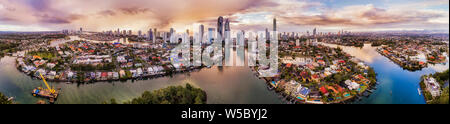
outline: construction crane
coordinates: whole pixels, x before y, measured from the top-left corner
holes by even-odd
[[[40,76],[45,84],[50,93],[53,94],[55,93],[55,90],[49,86],[42,74],[39,72]]]
[[[39,74],[47,88],[48,89],[41,88],[43,87],[38,87],[32,90],[32,95],[36,97],[40,97],[44,98],[49,99],[49,103],[51,104],[55,103],[55,102],[57,98],[60,93],[61,89],[60,88],[56,90],[49,86],[49,85],[42,74],[39,71]],[[41,103],[43,102],[38,102]]]

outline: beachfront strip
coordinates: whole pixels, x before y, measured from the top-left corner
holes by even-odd
[[[281,94],[289,103],[310,104],[329,104],[344,103],[353,100],[358,99],[359,96],[368,96],[371,89],[376,83],[376,74],[371,68],[361,61],[345,53],[339,48],[332,48],[324,46],[312,41],[315,40],[308,40],[301,43],[295,43],[292,41],[280,43],[280,58],[279,71],[276,77],[270,78],[264,78],[267,82],[270,88]],[[267,67],[262,67],[258,66],[254,68],[254,72],[260,68],[264,71]]]
[[[393,45],[386,45],[379,48],[377,50],[380,54],[388,58],[392,61],[396,63],[406,70],[413,71],[420,70],[428,66],[428,64],[437,64],[446,62],[446,55],[448,51],[448,47],[447,44],[441,43],[426,43],[426,44],[418,42],[412,42],[400,41]]]
[[[163,44],[143,44],[139,43],[133,44],[109,43],[96,43],[85,41],[74,41],[54,46],[41,46],[34,51],[28,51],[25,53],[19,54],[17,60],[17,68],[25,73],[40,79],[39,72],[50,81],[59,82],[85,82],[106,81],[117,80],[138,79],[152,77],[158,77],[175,73],[196,70],[202,67],[186,67],[182,65],[173,65],[170,61],[169,52],[174,46]]]

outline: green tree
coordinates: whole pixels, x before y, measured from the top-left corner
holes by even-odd
[[[132,99],[131,101],[125,102],[125,104],[206,104],[206,92],[198,88],[194,88],[191,84],[187,84],[183,87],[184,86],[170,86],[166,88],[161,89],[150,92],[151,91],[145,91],[140,97]]]
[[[10,99],[6,96],[2,94],[4,93],[0,93],[0,104],[12,104],[13,102],[7,99]]]

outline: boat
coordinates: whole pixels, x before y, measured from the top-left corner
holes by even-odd
[[[12,101],[16,98],[13,97],[11,97],[6,100],[8,101]]]
[[[418,90],[418,94],[421,95],[421,91],[419,87],[417,90]]]
[[[49,100],[49,103],[54,103],[58,97],[61,90],[60,88],[56,90],[52,89],[43,89],[42,87],[38,87],[34,89],[33,89],[31,94],[36,97],[39,97],[44,98]]]

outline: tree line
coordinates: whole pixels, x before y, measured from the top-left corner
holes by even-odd
[[[2,93],[0,91],[0,104],[13,104],[13,102],[7,99],[10,99]]]
[[[187,84],[184,86],[169,86],[169,87],[153,91],[146,91],[139,97],[135,98],[130,101],[124,102],[124,104],[206,104],[207,98],[206,92],[199,88],[194,88],[191,84]],[[114,99],[112,99],[108,102],[102,102],[105,104],[115,104],[119,103]]]

